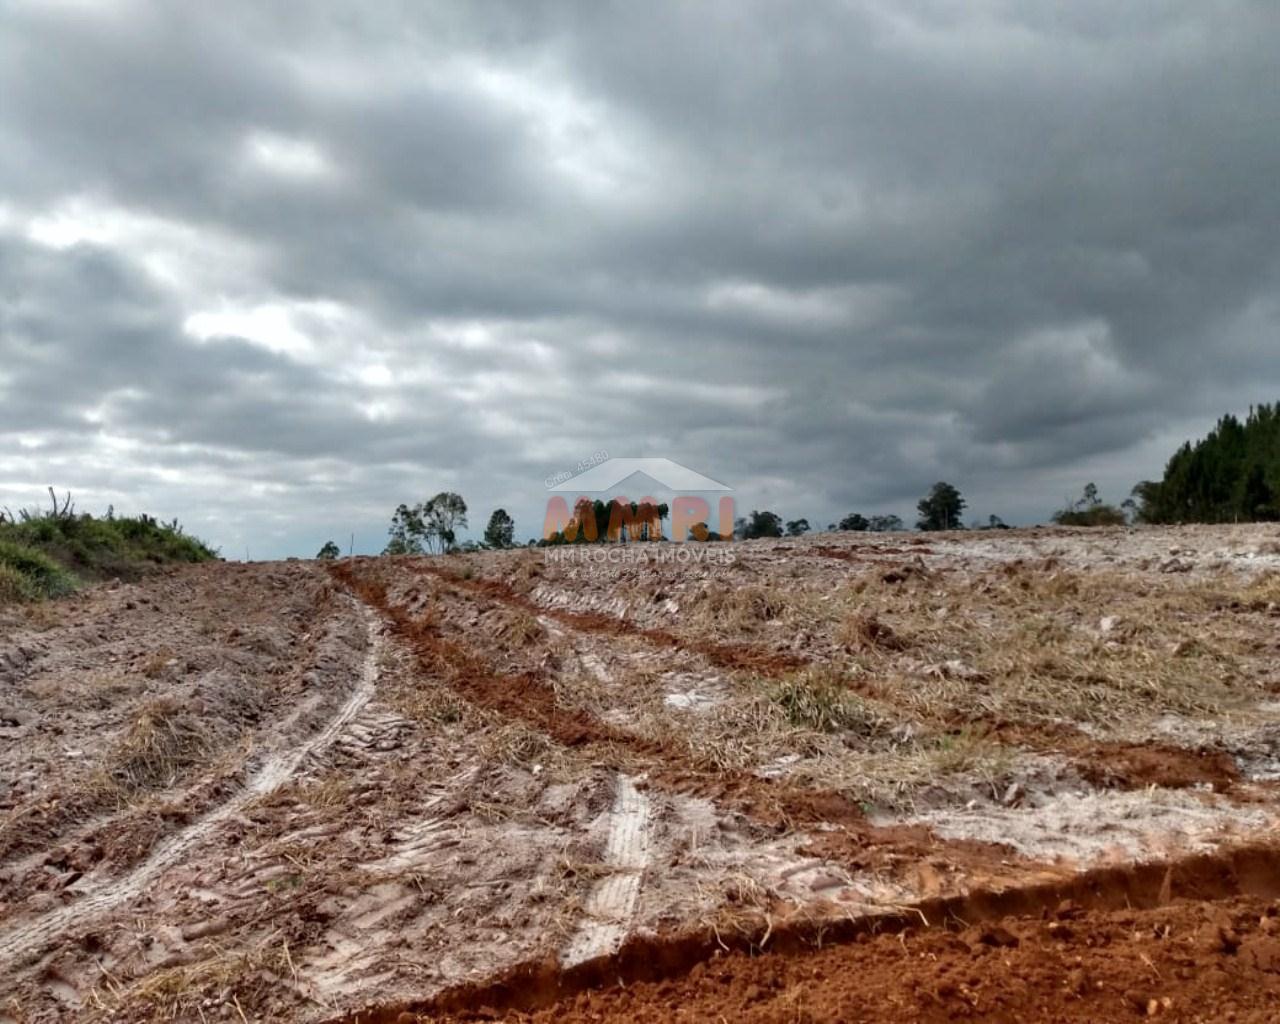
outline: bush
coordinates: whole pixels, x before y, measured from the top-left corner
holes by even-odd
[[[749,517],[738,519],[735,523],[735,531],[741,539],[772,538],[782,537],[784,526],[782,518],[772,511],[764,511],[752,510]]]
[[[1061,509],[1051,517],[1056,524],[1066,526],[1090,527],[1126,525],[1127,521],[1124,511],[1110,504],[1102,504],[1086,509]]]
[[[0,568],[7,569],[5,589],[16,595],[14,599],[23,600],[46,597],[58,597],[69,593],[75,589],[76,579],[50,557],[38,550],[8,541],[0,540]]]
[[[34,600],[38,596],[30,580],[16,569],[9,565],[0,563],[0,608],[8,604],[19,603]]]
[[[1065,526],[1089,527],[1125,525],[1127,521],[1125,513],[1113,505],[1102,502],[1098,495],[1098,488],[1092,482],[1085,485],[1081,499],[1067,505],[1052,516],[1053,522]]]

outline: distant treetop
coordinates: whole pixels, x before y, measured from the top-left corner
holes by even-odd
[[[919,501],[917,507],[918,515],[917,528],[924,531],[954,530],[962,528],[961,515],[967,504],[956,487],[941,480],[934,485],[929,494]]]
[[[1280,404],[1264,404],[1251,408],[1243,423],[1231,414],[1222,417],[1214,429],[1201,441],[1184,443],[1168,461],[1161,481],[1141,481],[1132,491],[1138,520],[1150,523],[1269,521],[1280,519]]]

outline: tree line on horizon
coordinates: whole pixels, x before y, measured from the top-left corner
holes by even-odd
[[[514,521],[502,507],[493,512],[485,529],[483,541],[457,542],[457,530],[467,528],[467,505],[461,494],[443,491],[427,501],[412,506],[402,503],[393,514],[383,555],[414,555],[514,548]],[[669,518],[668,504],[581,498],[564,528],[527,545],[540,547],[570,544],[665,540],[662,523]],[[947,482],[938,482],[918,504],[919,519],[915,527],[923,531],[962,529],[961,514],[967,504],[957,488]],[[787,521],[771,510],[752,510],[749,515],[734,520],[733,539],[800,537],[812,529],[806,517]],[[900,516],[889,514],[864,515],[855,512],[828,526],[828,531],[871,532],[898,532],[907,528]],[[728,540],[702,522],[691,527],[687,540],[710,542]],[[340,548],[329,540],[315,556],[326,561],[340,556]],[[994,515],[978,529],[1006,528],[1000,518]]]
[[[1280,403],[1253,406],[1243,421],[1231,414],[1224,415],[1210,433],[1196,442],[1187,441],[1171,456],[1160,480],[1139,482],[1120,505],[1103,501],[1095,484],[1087,483],[1078,499],[1068,502],[1050,517],[1055,524],[1069,526],[1116,526],[1131,523],[1164,524],[1280,521]],[[460,494],[443,492],[417,506],[400,505],[393,514],[385,554],[414,554],[514,547],[514,521],[503,508],[493,511],[481,541],[457,542],[457,530],[467,528],[467,506]],[[668,505],[582,499],[563,530],[527,544],[536,546],[663,539],[662,523],[668,518]],[[963,529],[962,515],[967,504],[957,487],[941,480],[917,504],[916,529],[926,532]],[[734,522],[734,538],[798,537],[812,530],[807,518],[787,520],[772,510],[754,510]],[[850,513],[826,527],[831,532],[897,532],[908,528],[898,515]],[[688,539],[706,541],[728,540],[701,523],[692,528]],[[1000,517],[993,515],[969,528],[983,530],[1008,528]],[[341,553],[331,540],[316,557],[333,559]]]
[[[1138,521],[1155,524],[1273,521],[1280,519],[1280,403],[1251,407],[1243,423],[1235,415],[1225,414],[1207,436],[1194,443],[1187,441],[1170,458],[1160,481],[1141,481],[1133,490]]]
[[[456,492],[442,492],[417,505],[400,504],[393,514],[383,555],[418,555],[470,550],[514,548],[514,519],[501,507],[492,513],[481,541],[457,542],[457,530],[467,528],[467,504]],[[545,538],[528,542],[529,546],[556,546],[564,544],[664,540],[662,524],[670,516],[667,503],[635,502],[581,498],[575,505],[573,515],[562,529]],[[919,504],[921,519],[916,525],[921,530],[962,528],[959,518],[965,503],[956,487],[940,481]],[[748,515],[735,520],[733,537],[743,539],[790,536],[799,537],[812,529],[806,517],[787,521],[771,510],[754,510]],[[891,514],[866,516],[852,512],[827,528],[833,531],[892,532],[905,529],[902,518]],[[702,522],[690,528],[688,540],[714,542],[728,540]],[[342,552],[331,539],[322,546],[315,557],[321,560],[335,560]],[[992,515],[992,526],[1000,521]]]

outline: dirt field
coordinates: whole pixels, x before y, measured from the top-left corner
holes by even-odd
[[[633,546],[605,561],[554,562],[535,549],[439,558],[197,566],[0,616],[0,1021],[286,1020],[340,1022],[501,1019],[540,1021],[1121,1021],[1277,1021],[1280,1006],[1280,529],[1218,528],[828,536],[700,547],[717,558],[698,562],[669,545]]]

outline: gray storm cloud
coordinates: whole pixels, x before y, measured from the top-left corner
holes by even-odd
[[[824,523],[849,510],[909,512],[915,498],[940,476],[962,487],[975,514],[1038,522],[1088,478],[1115,500],[1221,413],[1280,396],[1276,341],[1280,309],[1280,100],[1274,72],[1280,11],[1273,3],[844,3],[374,5],[342,12],[326,5],[4,4],[0,38],[0,501],[34,502],[49,482],[75,489],[84,503],[177,515],[231,555],[300,553],[355,530],[375,550],[389,509],[447,487],[464,492],[478,521],[503,504],[526,537],[541,524],[544,479],[594,452],[671,458],[734,485],[741,501]]]

